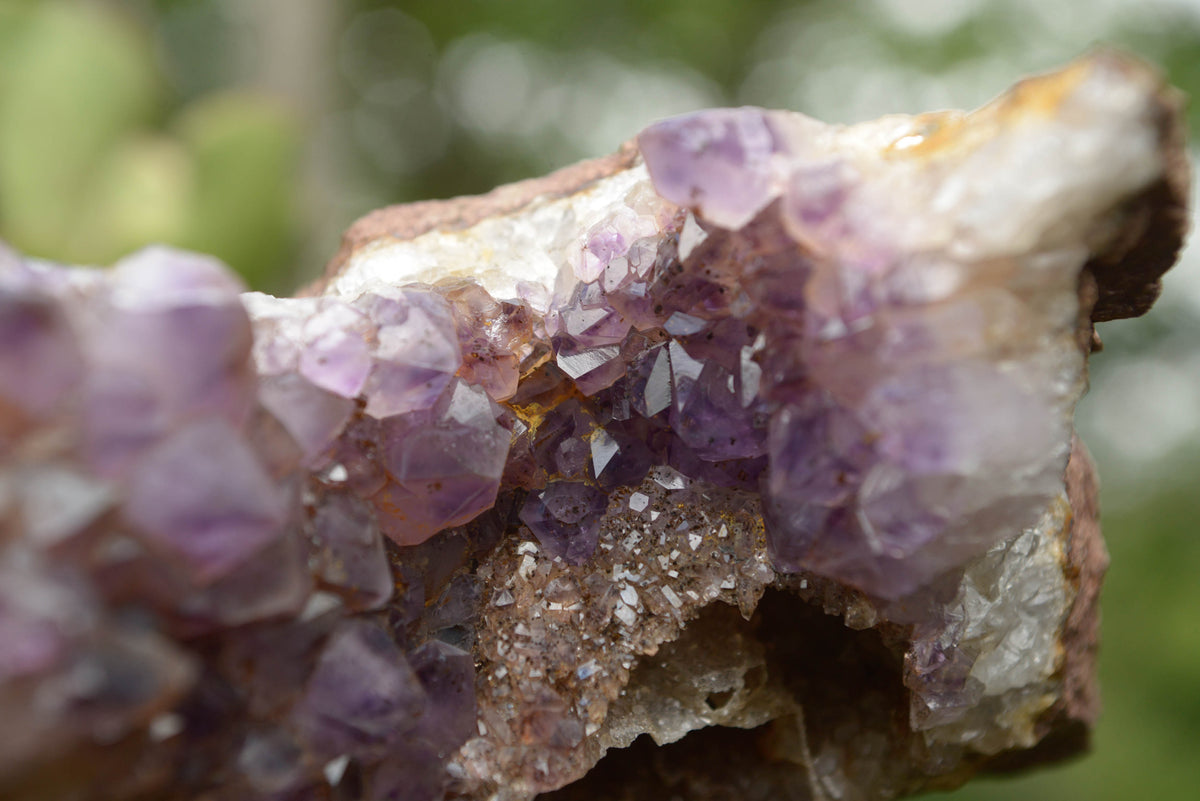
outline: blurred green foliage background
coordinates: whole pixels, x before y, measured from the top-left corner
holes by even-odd
[[[164,242],[215,254],[240,271],[252,287],[284,293],[316,274],[353,218],[385,203],[474,192],[610,151],[652,119],[704,106],[746,103],[796,109],[831,122],[982,103],[1022,74],[1055,66],[1100,41],[1123,45],[1161,65],[1175,85],[1200,96],[1200,0],[808,0],[687,0],[563,2],[559,0],[113,0],[0,0],[0,238],[32,256],[105,265],[148,242]],[[1200,531],[1200,253],[1193,248],[1170,276],[1165,297],[1150,317],[1102,329],[1108,348],[1093,361],[1093,392],[1079,408],[1080,424],[1105,478],[1105,528],[1114,560],[1104,595],[1104,645],[1101,670],[1106,708],[1093,755],[1070,766],[1012,780],[976,782],[953,796],[962,799],[1190,799],[1200,797]],[[1200,132],[1200,102],[1189,114],[1194,135]]]

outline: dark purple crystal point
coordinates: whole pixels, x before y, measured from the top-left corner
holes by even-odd
[[[600,520],[607,505],[607,494],[596,488],[580,482],[551,482],[545,489],[530,494],[520,513],[520,519],[534,534],[545,551],[552,556],[560,557],[570,564],[582,564],[591,556],[596,547]]]
[[[319,657],[294,716],[298,728],[313,747],[331,757],[346,753],[357,756],[376,754],[397,743],[402,736],[417,726],[425,712],[428,701],[419,679],[387,632],[377,625],[364,622],[346,622],[331,638]]]
[[[376,609],[388,601],[394,589],[392,576],[378,524],[372,508],[354,494],[335,490],[325,494],[311,521],[311,531],[318,567],[318,578],[323,584],[344,597],[347,605],[354,609]]]
[[[470,654],[444,642],[434,640],[425,643],[410,654],[411,664],[423,686],[428,699],[428,708],[412,738],[428,746],[441,759],[449,758],[476,730],[476,709],[474,683],[474,663]]]

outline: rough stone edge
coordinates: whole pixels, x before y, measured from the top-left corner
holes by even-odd
[[[1159,94],[1158,123],[1160,127],[1164,170],[1160,179],[1116,211],[1121,227],[1084,266],[1084,275],[1092,278],[1096,297],[1091,314],[1092,323],[1139,316],[1148,311],[1161,293],[1161,277],[1176,261],[1190,226],[1188,208],[1192,176],[1183,111],[1185,99],[1181,92],[1164,85]],[[598,181],[632,167],[640,157],[634,140],[628,140],[614,154],[579,162],[544,176],[498,187],[485,194],[394,205],[373,211],[354,222],[343,235],[341,245],[319,279],[298,291],[298,297],[323,294],[332,280],[342,272],[353,253],[367,243],[383,239],[410,240],[432,230],[455,231],[471,227],[486,218],[512,214],[541,198],[562,198],[581,191]]]
[[[340,248],[326,267],[323,276],[298,292],[298,296],[322,295],[333,278],[340,274],[352,254],[366,243],[383,239],[410,240],[434,230],[453,231],[466,229],[487,218],[512,214],[541,198],[561,198],[580,192],[597,181],[628,169],[636,163],[640,153],[631,139],[623,144],[616,152],[602,157],[581,161],[543,176],[498,187],[485,194],[388,206],[371,212],[354,222],[343,235]]]
[[[1109,559],[1101,531],[1099,511],[1099,489],[1095,466],[1082,440],[1075,435],[1066,472],[1066,488],[1072,516],[1067,542],[1066,577],[1077,589],[1058,642],[1064,653],[1061,670],[1063,689],[1059,701],[1038,722],[1039,743],[1032,748],[1022,751],[1007,752],[987,761],[982,767],[983,772],[1002,773],[1021,771],[1034,766],[1056,763],[1085,754],[1090,749],[1090,733],[1100,713],[1100,697],[1096,667],[1099,647],[1100,608],[1099,595]]]
[[[1186,141],[1187,134],[1184,113],[1185,97],[1181,92],[1165,85],[1158,94],[1158,118],[1163,166],[1162,177],[1118,210],[1122,226],[1101,251],[1092,256],[1085,266],[1085,272],[1094,277],[1098,294],[1091,316],[1093,323],[1140,316],[1149,310],[1161,292],[1161,276],[1176,262],[1190,226],[1188,208],[1192,176]]]

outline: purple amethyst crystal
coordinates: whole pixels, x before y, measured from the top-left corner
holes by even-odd
[[[60,663],[68,655],[71,636],[71,617],[79,616],[85,623],[90,616],[89,605],[91,600],[41,565],[20,564],[11,557],[0,563],[0,641],[6,645],[0,652],[0,682],[7,682],[17,678],[46,672]]]
[[[699,209],[707,219],[726,228],[737,229],[749,222],[769,201],[771,188],[779,172],[779,155],[786,154],[786,146],[775,131],[770,114],[759,109],[745,108],[708,111],[673,119],[650,127],[639,136],[638,143],[656,187],[662,196],[680,205]]]
[[[382,537],[372,507],[351,493],[332,491],[324,494],[311,522],[311,531],[318,568],[317,574],[322,584],[343,596],[348,606],[354,609],[374,609],[380,607],[391,597],[394,587]]]
[[[306,462],[310,462],[325,451],[334,441],[349,419],[354,409],[354,402],[311,383],[299,373],[287,373],[281,375],[263,377],[259,387],[259,397],[262,404],[283,425],[301,451]]]
[[[226,575],[200,590],[191,592],[175,599],[174,608],[170,610],[176,630],[190,634],[199,634],[261,621],[290,617],[300,613],[310,595],[313,583],[308,568],[308,556],[305,545],[294,531],[288,531]]]
[[[274,797],[302,786],[308,777],[304,764],[305,749],[287,732],[280,729],[266,729],[258,731],[251,731],[246,737],[237,758],[237,766],[254,792]],[[296,796],[289,794],[284,797],[292,798]]]
[[[577,400],[568,400],[557,406],[545,416],[536,429],[533,439],[533,455],[538,465],[542,467],[541,478],[543,484],[549,476],[560,476],[565,478],[582,479],[586,473],[591,453],[589,441],[597,424],[590,412]]]
[[[708,362],[696,377],[678,383],[674,394],[677,399],[672,415],[672,427],[679,437],[703,459],[717,461],[739,458],[752,458],[765,452],[765,431],[767,415],[761,404],[754,403],[754,394],[750,394],[751,404],[745,404],[740,380],[715,362]]]
[[[366,316],[344,304],[326,301],[326,305],[304,323],[303,333],[305,346],[300,354],[298,364],[300,373],[316,386],[345,398],[354,398],[361,392],[371,369],[371,354],[364,335],[374,330]]]
[[[627,374],[630,385],[630,401],[633,409],[646,418],[653,417],[671,407],[673,398],[672,391],[671,365],[669,351],[664,345],[645,351],[633,360]]]
[[[589,436],[591,474],[599,485],[606,488],[632,486],[638,484],[655,464],[660,463],[666,455],[655,451],[655,445],[666,439],[666,431],[644,421],[611,422],[605,428],[597,428]]]
[[[422,742],[442,759],[447,758],[476,731],[476,709],[474,689],[474,663],[470,654],[444,642],[433,640],[423,644],[409,655],[410,663],[420,681],[428,699],[428,708],[412,738]]]
[[[574,380],[575,384],[584,395],[591,395],[610,386],[623,375],[626,362],[622,357],[622,347],[617,344],[605,345],[594,347],[585,347],[569,342],[560,345],[556,357],[556,364],[564,373]]]
[[[51,412],[67,397],[68,393],[80,380],[82,363],[74,333],[61,308],[52,295],[24,286],[10,274],[0,272],[0,400],[15,404],[28,414],[39,416]]]
[[[89,321],[87,345],[101,370],[119,372],[123,379],[144,382],[163,413],[173,416],[188,414],[217,414],[234,424],[243,423],[251,405],[253,377],[247,363],[252,341],[251,325],[239,298],[243,287],[220,263],[210,258],[151,248],[119,263],[114,267],[108,309],[102,309],[103,319]]]
[[[147,454],[131,476],[128,499],[123,510],[125,518],[156,547],[181,559],[190,575],[202,583],[224,576],[278,536],[286,515],[284,497],[234,430],[222,421],[197,422],[179,430]]]
[[[331,757],[346,753],[363,756],[382,751],[418,725],[427,705],[427,698],[419,680],[402,653],[385,630],[372,622],[345,622],[332,636],[320,655],[293,717],[307,742],[318,751]]]
[[[367,399],[367,413],[379,418],[431,408],[463,362],[453,317],[449,306],[441,297],[425,291],[403,290],[391,296],[374,296],[359,304],[378,327],[373,354],[374,364],[365,382],[364,393]]]
[[[630,323],[609,305],[603,289],[599,283],[579,284],[569,301],[558,310],[558,326],[562,333],[582,349],[594,348],[610,345],[617,345],[623,342],[631,327]]]
[[[506,401],[515,395],[519,381],[521,360],[531,349],[533,313],[526,303],[514,301],[498,301],[477,284],[467,282],[441,291],[453,307],[463,359],[463,366],[460,373],[468,382],[483,387],[495,401]]]
[[[365,797],[371,801],[436,801],[443,798],[447,781],[444,764],[431,752],[409,751],[381,763],[368,782],[368,789]]]
[[[212,415],[237,428],[246,422],[254,403],[254,376],[250,367],[251,325],[239,298],[240,284],[214,260],[152,248],[119,264],[113,272],[110,284],[90,309],[77,311],[90,368],[82,390],[84,445],[94,467],[108,474],[121,472],[182,419]],[[179,276],[177,281],[153,276],[156,271]]]
[[[607,496],[601,490],[583,483],[559,481],[548,484],[545,489],[530,494],[520,513],[520,519],[534,533],[542,547],[549,555],[561,558],[570,564],[582,564],[590,557],[596,548],[600,519],[607,505]]]
[[[455,378],[431,409],[386,418],[381,425],[382,462],[392,480],[374,498],[385,534],[400,544],[417,544],[443,529],[467,522],[493,505],[501,483],[511,435],[498,421],[500,410],[483,390]]]
[[[698,294],[664,324],[690,344],[702,330],[705,316],[739,314],[765,333],[755,371],[741,370],[733,349],[751,347],[751,336],[736,337],[724,347],[671,343],[672,426],[690,452],[707,462],[770,453],[766,487],[768,531],[780,567],[807,568],[890,599],[906,596],[998,541],[1010,527],[1017,508],[1024,508],[1029,523],[1060,486],[1066,456],[1064,412],[1021,385],[1021,381],[1050,382],[1047,359],[1032,345],[1007,357],[1027,374],[1018,381],[990,365],[999,348],[944,305],[927,310],[928,295],[903,259],[873,239],[861,214],[862,199],[853,200],[855,171],[837,163],[818,168],[788,142],[806,130],[751,108],[669,120],[643,132],[639,141],[655,186],[666,198],[693,207],[709,228],[702,261],[688,258],[670,278],[674,298],[686,298],[703,284],[730,295],[738,285],[729,282],[743,268],[748,307],[713,305],[711,294]],[[993,475],[1018,477],[1012,486],[1001,486]],[[762,435],[769,419],[771,433],[768,446]],[[991,428],[977,425],[984,417],[996,421]],[[1002,531],[987,521],[1005,520]]]

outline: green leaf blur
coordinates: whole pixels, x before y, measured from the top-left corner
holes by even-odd
[[[230,263],[254,286],[286,291],[298,228],[293,212],[300,131],[276,99],[233,91],[213,93],[187,103],[178,103],[165,84],[149,30],[138,18],[105,5],[87,2],[31,2],[5,8],[0,17],[0,237],[24,252],[58,261],[107,264],[150,242],[162,242],[212,253]]]

